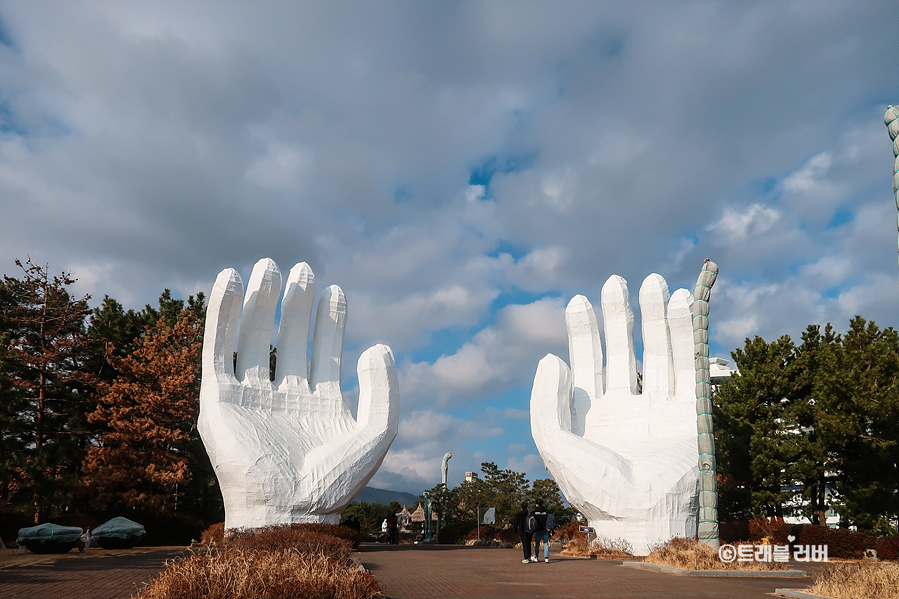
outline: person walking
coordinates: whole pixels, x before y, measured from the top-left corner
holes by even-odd
[[[531,514],[528,508],[528,502],[522,502],[520,511],[513,517],[513,523],[515,531],[519,533],[524,556],[522,563],[528,563],[532,561],[536,561],[536,558],[531,560],[531,549],[532,533],[527,531],[527,523],[528,519]]]
[[[397,544],[397,527],[398,523],[396,515],[390,514],[387,519],[387,544]]]
[[[544,548],[544,561],[549,564],[549,537],[551,533],[551,529],[555,527],[555,519],[552,515],[548,513],[541,499],[536,499],[533,514],[536,524],[534,535],[534,550],[531,559],[534,562],[538,561],[539,548],[542,539]]]

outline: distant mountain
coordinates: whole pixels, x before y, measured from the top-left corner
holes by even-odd
[[[386,505],[393,501],[397,502],[401,505],[411,506],[419,501],[419,497],[410,493],[380,489],[369,487],[365,487],[354,500],[355,502],[374,503],[380,503]]]

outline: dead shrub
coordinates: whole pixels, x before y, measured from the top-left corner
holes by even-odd
[[[824,526],[810,525],[804,525],[801,530],[795,543],[801,545],[828,545],[828,558],[849,559],[859,559],[863,557],[866,549],[876,548],[878,544],[878,539],[868,533],[841,528],[829,528]]]
[[[293,599],[299,597],[311,599],[372,599],[382,596],[382,585],[370,574],[344,559],[336,559],[321,555],[303,554],[294,550],[270,551],[247,551],[233,549],[211,554],[196,554],[172,563],[138,592],[134,599]]]
[[[708,546],[699,542],[698,538],[689,538],[675,537],[661,545],[652,547],[650,555],[645,558],[645,562],[679,569],[692,570],[782,570],[787,568],[786,564],[779,562],[760,562],[756,561],[740,562],[735,560],[729,563],[721,561],[717,549]]]
[[[581,525],[576,522],[571,522],[557,528],[555,533],[554,538],[566,543],[576,538],[584,538],[584,533],[579,533],[579,526]]]
[[[876,597],[880,599],[899,599],[899,564],[888,562],[872,562],[850,563],[829,563],[816,575],[813,582],[807,592],[830,599],[857,599],[863,597]]]
[[[473,528],[466,534],[465,539],[467,541],[473,541],[479,539],[492,539],[497,532],[500,530],[490,525],[486,526],[482,526]]]
[[[205,545],[215,545],[222,546],[224,542],[224,522],[220,522],[210,526],[201,533],[201,543]]]
[[[899,535],[888,538],[878,540],[876,548],[880,559],[889,560],[899,560]]]
[[[612,539],[602,536],[591,537],[589,541],[583,533],[575,532],[573,538],[570,538],[566,545],[563,553],[571,555],[584,556],[595,556],[599,558],[612,559],[627,559],[633,557],[633,546],[626,540],[622,538]]]
[[[360,532],[346,526],[320,523],[303,523],[301,524],[292,524],[291,528],[305,531],[314,532],[327,535],[348,541],[354,550],[358,548],[362,538]]]
[[[293,550],[299,553],[310,554],[320,554],[337,559],[344,559],[349,556],[353,549],[350,541],[321,532],[315,528],[311,528],[307,525],[292,525],[290,526],[275,526],[244,530],[234,532],[229,538],[226,546],[228,550],[251,550],[276,552],[284,550]]]
[[[520,534],[514,531],[512,528],[502,529],[492,526],[481,526],[479,531],[477,527],[468,532],[465,537],[465,543],[475,541],[480,537],[481,541],[492,540],[514,545],[520,542]]]
[[[748,539],[752,541],[761,541],[766,538],[773,543],[782,544],[786,544],[788,535],[792,533],[792,525],[786,524],[782,518],[774,517],[762,518],[752,519],[748,521],[749,536]]]

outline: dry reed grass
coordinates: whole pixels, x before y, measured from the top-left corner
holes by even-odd
[[[814,581],[807,592],[830,599],[858,599],[862,598],[899,599],[899,564],[888,562],[859,562],[829,563],[815,576]]]
[[[382,596],[382,586],[372,575],[344,559],[335,559],[319,554],[304,554],[292,549],[277,551],[250,551],[230,549],[219,553],[196,554],[176,561],[142,588],[134,599],[293,599],[301,597],[305,599],[374,599]]]
[[[633,547],[627,540],[620,538],[616,539],[612,539],[602,536],[598,536],[592,539],[588,542],[585,535],[581,534],[571,537],[565,547],[563,553],[568,555],[583,556],[595,556],[599,558],[614,559],[627,559],[633,557]]]
[[[692,570],[782,570],[787,569],[786,563],[778,562],[741,562],[735,561],[728,563],[719,560],[718,550],[700,543],[696,538],[687,539],[680,537],[675,537],[664,544],[654,547],[649,556],[645,558],[645,562],[679,569]]]

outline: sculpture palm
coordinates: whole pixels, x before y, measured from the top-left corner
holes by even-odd
[[[674,536],[696,536],[699,482],[697,438],[695,378],[691,293],[682,288],[669,297],[667,282],[654,273],[644,280],[640,293],[644,349],[642,394],[638,392],[633,336],[633,321],[626,281],[613,275],[601,289],[607,362],[603,371],[603,353],[595,312],[584,296],[573,297],[566,310],[571,367],[550,353],[538,365],[531,398],[531,426],[534,439],[544,463],[573,507],[579,510],[600,535],[628,540],[639,555],[647,553],[651,544],[662,542]]]
[[[269,376],[270,342],[282,276],[273,260],[262,259],[253,267],[245,298],[242,282],[236,270],[226,269],[218,275],[209,300],[203,351],[199,430],[219,481],[225,504],[227,529],[299,522],[337,522],[340,513],[370,479],[382,461],[397,432],[399,401],[396,368],[391,349],[379,344],[364,352],[358,362],[359,396],[358,417],[354,419],[341,394],[340,377],[346,310],[345,294],[335,285],[325,290],[318,304],[313,337],[311,365],[307,368],[307,344],[315,288],[314,275],[307,264],[299,263],[290,271],[281,304],[276,373],[272,383]],[[237,339],[236,368],[233,354]]]

